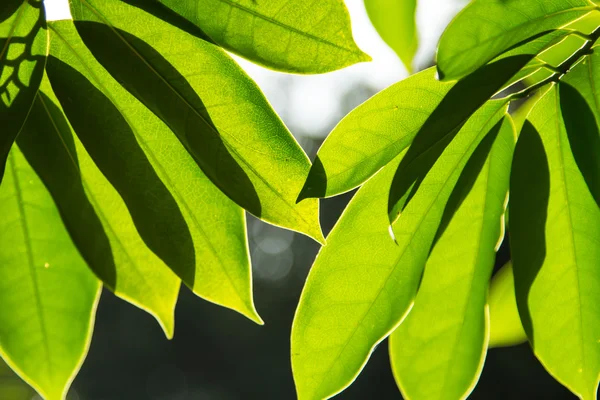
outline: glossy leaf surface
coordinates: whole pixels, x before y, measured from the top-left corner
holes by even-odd
[[[600,281],[596,263],[600,255],[600,210],[598,206],[598,165],[599,133],[595,116],[597,109],[595,96],[586,99],[570,85],[575,84],[582,89],[596,83],[596,74],[589,68],[592,58],[578,64],[569,75],[568,83],[550,86],[534,107],[524,125],[516,148],[511,179],[510,232],[517,303],[522,323],[536,356],[553,376],[581,398],[595,399],[600,369],[600,349],[598,345],[600,334],[600,317],[597,311],[600,300]]]
[[[327,398],[344,389],[361,370],[375,345],[385,338],[398,324],[409,309],[415,295],[426,259],[432,245],[448,199],[468,159],[486,135],[500,129],[507,104],[502,101],[494,101],[485,106],[471,117],[444,152],[403,214],[393,227],[395,241],[391,238],[385,207],[390,180],[400,160],[389,165],[360,189],[328,237],[328,245],[321,250],[311,270],[296,313],[292,333],[292,365],[299,399]]]
[[[0,296],[0,352],[7,363],[42,396],[49,400],[59,400],[63,399],[88,350],[101,285],[88,268],[72,242],[61,220],[60,215],[48,191],[18,148],[13,146],[7,162],[6,176],[0,188],[0,215],[6,216],[0,222],[0,280],[3,284]]]
[[[222,49],[156,18],[140,9],[116,0],[77,0],[71,4],[78,31],[94,55],[113,76],[120,83],[169,126],[213,183],[238,204],[256,216],[268,222],[307,234],[319,241],[323,240],[318,220],[318,201],[310,200],[296,204],[296,200],[311,165],[304,152],[272,109],[256,85]]]
[[[216,188],[204,174],[165,124],[124,89],[103,69],[84,46],[71,22],[52,23],[53,51],[48,66],[53,85],[80,140],[98,167],[122,197],[144,243],[197,294],[211,301],[236,310],[260,323],[252,302],[251,276],[243,211]],[[82,74],[89,71],[92,81],[88,81]]]
[[[596,7],[591,1],[585,0],[475,0],[465,7],[450,24],[446,29],[440,40],[437,55],[437,66],[440,77],[446,80],[457,79],[475,71],[505,51],[545,33],[562,27],[592,11]]]
[[[0,119],[2,126],[0,133],[0,183],[2,180],[6,159],[13,143],[22,127],[29,112],[41,80],[43,73],[48,43],[44,17],[44,8],[40,0],[5,0],[0,7]]]
[[[489,347],[499,347],[516,345],[527,341],[527,337],[521,322],[517,306],[515,293],[514,276],[511,261],[500,269],[494,276],[491,282],[488,301],[490,313],[490,330]]]
[[[416,15],[417,0],[365,0],[364,3],[369,17],[373,25],[383,40],[394,50],[405,66],[409,73],[412,73],[412,62],[418,47],[418,39],[416,23]]]
[[[390,359],[395,378],[406,399],[464,399],[473,388],[481,372],[487,348],[489,325],[489,316],[486,304],[488,284],[495,261],[495,252],[504,234],[503,218],[509,186],[510,166],[515,139],[515,132],[508,116],[500,129],[485,137],[466,165],[446,205],[435,243],[426,264],[423,278],[410,313],[390,337],[389,345]]]
[[[257,1],[251,0],[158,0],[163,4],[180,14],[195,24],[206,34],[217,43],[230,51],[266,67],[285,72],[304,73],[323,73],[339,69],[360,62],[368,61],[372,59],[359,49],[353,40],[348,12],[342,0],[322,0],[318,1],[284,0]]]

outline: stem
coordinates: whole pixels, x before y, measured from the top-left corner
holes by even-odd
[[[584,56],[591,54],[592,47],[600,37],[600,25],[591,34],[587,35],[574,31],[570,34],[575,34],[585,39],[586,41],[583,46],[576,51],[557,67],[546,65],[541,66],[554,72],[553,74],[546,78],[518,92],[513,93],[507,97],[509,101],[511,101],[529,96],[532,92],[551,82],[558,82],[564,75],[568,73],[573,66]]]

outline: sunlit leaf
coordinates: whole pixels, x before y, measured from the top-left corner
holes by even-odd
[[[170,127],[208,177],[228,196],[251,213],[268,222],[304,233],[319,241],[323,240],[318,220],[318,201],[311,200],[296,204],[296,200],[310,167],[309,160],[293,137],[272,109],[256,85],[222,49],[206,41],[189,35],[185,32],[139,9],[118,1],[96,0],[76,0],[71,4],[78,31],[94,55],[113,76],[118,81]]]
[[[0,280],[3,286],[0,295],[0,352],[5,361],[47,400],[59,400],[63,399],[88,350],[97,302],[99,298],[101,285],[88,268],[72,242],[61,220],[60,215],[48,191],[18,148],[13,146],[7,162],[6,176],[0,188],[0,251]]]
[[[359,49],[353,40],[348,12],[342,0],[303,1],[299,0],[271,0],[267,1],[245,0],[158,0],[163,4],[180,14],[195,24],[214,41],[228,50],[261,65],[285,72],[306,73],[322,73],[339,69],[360,62],[369,61],[372,59]],[[139,4],[141,0],[124,0],[132,4]]]
[[[517,302],[522,323],[536,356],[553,376],[581,398],[595,400],[600,368],[600,316],[597,311],[600,300],[600,281],[596,263],[600,256],[600,221],[598,173],[600,138],[595,116],[598,111],[594,86],[598,84],[596,73],[590,67],[594,56],[576,66],[569,75],[568,83],[550,86],[534,107],[524,125],[517,144],[511,177],[510,234]],[[594,96],[584,98],[580,92],[586,89]]]
[[[369,18],[379,34],[386,43],[393,49],[404,64],[410,74],[412,71],[412,64],[418,45],[418,40],[416,23],[415,19],[417,0],[365,0],[364,2]]]
[[[81,143],[74,135],[48,82],[44,81],[29,118],[18,140],[19,146],[50,192],[60,212],[66,227],[79,251],[90,267],[103,282],[120,297],[146,310],[156,317],[168,336],[173,336],[174,308],[179,288],[179,281],[157,256],[148,249],[140,238],[129,212],[119,194],[105,178]],[[60,26],[68,26],[69,21],[52,23]]]
[[[414,298],[427,257],[432,245],[447,202],[463,168],[484,137],[500,129],[506,109],[506,101],[492,101],[472,116],[444,152],[424,181],[422,186],[393,228],[395,240],[391,239],[385,205],[391,179],[400,160],[391,163],[360,189],[328,237],[328,245],[321,250],[311,270],[296,313],[292,333],[292,365],[299,399],[327,398],[344,389],[359,373],[375,346],[395,328],[409,309]]]
[[[500,269],[494,276],[490,285],[490,289],[488,301],[490,313],[490,330],[489,347],[499,347],[516,345],[527,341],[527,337],[522,325],[517,307],[513,274],[512,263],[509,262]]]
[[[395,378],[405,397],[412,399],[464,399],[473,388],[481,372],[487,348],[489,317],[486,305],[488,284],[495,261],[495,252],[504,234],[503,217],[507,198],[512,154],[515,138],[514,127],[507,116],[501,130],[487,136],[482,142],[465,167],[447,203],[437,235],[437,240],[426,263],[424,275],[412,309],[406,318],[391,335],[389,345],[390,359]]]
[[[456,79],[473,72],[502,53],[518,45],[551,31],[562,27],[594,10],[596,6],[589,0],[474,0],[462,10],[446,29],[440,40],[437,55],[437,66],[440,77],[446,80]]]
[[[45,28],[44,9],[41,0],[4,0],[0,8],[0,120],[2,125],[0,131],[0,183],[3,177],[6,159],[13,143],[22,127],[31,107],[43,74],[47,48],[47,32]]]
[[[218,190],[202,172],[169,128],[116,82],[94,59],[77,34],[71,22],[51,23],[52,48],[48,69],[53,86],[78,137],[98,167],[123,198],[137,230],[146,245],[157,255],[197,294],[211,301],[236,310],[257,322],[261,322],[253,306],[251,280],[244,215],[242,210]],[[89,81],[81,74],[90,72],[93,81]]]
[[[435,69],[431,68],[414,75],[387,88],[350,112],[333,130],[319,150],[299,198],[328,197],[349,191],[363,183],[404,149],[409,146],[416,137],[420,138],[408,155],[409,159],[419,155],[423,149],[427,149],[435,142],[451,139],[473,113],[508,82],[511,77],[530,61],[545,43],[538,46],[529,46],[520,53],[500,59],[458,82],[440,82],[435,77]]]

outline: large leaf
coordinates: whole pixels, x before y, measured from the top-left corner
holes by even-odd
[[[197,294],[206,299],[236,310],[257,322],[261,322],[252,302],[251,277],[244,212],[216,188],[202,172],[191,157],[165,124],[124,89],[108,74],[85,47],[71,22],[51,23],[52,47],[47,69],[53,85],[69,119],[83,145],[96,164],[122,197],[144,242]],[[93,81],[88,81],[81,73],[89,74]]]
[[[443,215],[445,206],[465,164],[486,134],[500,129],[507,102],[493,100],[472,116],[442,155],[425,180],[421,190],[416,194],[403,215],[393,226],[396,244],[389,235],[389,225],[385,208],[389,184],[400,160],[391,163],[378,175],[361,188],[329,235],[328,245],[322,248],[311,270],[296,313],[292,331],[292,363],[299,399],[319,399],[329,397],[342,390],[357,376],[377,343],[384,339],[397,325],[411,306],[427,258]]]
[[[437,234],[437,240],[426,263],[424,275],[410,313],[397,329],[391,334],[389,343],[390,359],[395,378],[405,397],[413,399],[464,399],[473,388],[481,372],[487,348],[489,325],[489,317],[486,305],[488,284],[495,261],[495,252],[504,234],[503,218],[509,186],[510,166],[515,139],[514,128],[508,116],[500,131],[486,137],[465,167],[447,204]]]
[[[430,68],[393,85],[374,96],[347,115],[332,131],[319,150],[299,198],[328,197],[349,191],[363,183],[404,149],[418,136],[418,141],[404,162],[420,157],[422,151],[431,147],[431,143],[449,141],[474,112],[500,89],[545,46],[546,42],[521,48],[522,53],[515,52],[509,57],[500,59],[458,82],[440,82],[435,77],[435,68]],[[429,157],[430,161],[435,161],[435,157]]]
[[[592,11],[597,6],[588,0],[475,0],[462,10],[446,29],[440,40],[437,56],[437,66],[440,77],[446,80],[456,79],[471,73],[499,55],[515,46],[551,31],[562,27]]]
[[[319,241],[323,240],[318,220],[318,202],[314,200],[295,203],[310,167],[310,162],[298,144],[272,109],[258,88],[224,51],[209,42],[195,37],[139,9],[116,0],[76,0],[71,4],[78,31],[94,55],[117,80],[170,127],[208,177],[227,195],[254,215],[268,222],[304,233]]]
[[[512,263],[508,261],[494,276],[490,285],[490,291],[488,301],[490,313],[490,329],[489,348],[493,347],[512,346],[527,341],[527,337],[522,325],[517,307]]]
[[[44,13],[44,7],[40,0],[5,0],[0,8],[0,119],[2,126],[0,133],[0,183],[3,177],[6,159],[13,143],[22,127],[31,107],[39,86],[43,73],[47,49],[47,32],[45,28]]]
[[[368,61],[372,59],[359,49],[353,40],[348,12],[342,0],[322,0],[318,1],[282,0],[257,1],[252,0],[158,0],[163,4],[180,14],[195,24],[214,41],[228,50],[259,64],[279,71],[301,73],[323,73],[339,69],[359,62]],[[124,0],[135,5],[140,0]]]
[[[72,242],[61,220],[60,215],[48,191],[18,148],[14,146],[8,158],[6,176],[0,188],[0,213],[3,217],[0,221],[0,280],[3,286],[0,295],[0,352],[7,363],[45,398],[49,400],[59,400],[63,399],[88,350],[101,285],[88,268]]]
[[[369,17],[373,25],[383,40],[393,49],[404,64],[410,74],[412,71],[412,64],[418,45],[418,40],[416,23],[415,19],[417,0],[365,0],[364,3]]]
[[[169,337],[173,335],[174,308],[179,288],[179,281],[157,256],[148,249],[140,238],[126,205],[117,192],[101,173],[81,143],[74,135],[46,78],[18,141],[19,147],[50,192],[60,212],[66,227],[79,251],[90,267],[103,282],[120,297],[129,301],[155,316]],[[65,21],[54,24],[67,25],[71,22]]]
[[[595,399],[600,369],[600,315],[597,310],[600,299],[600,282],[597,265],[600,254],[600,219],[598,174],[600,139],[595,113],[599,112],[595,103],[598,98],[594,88],[598,83],[591,58],[575,66],[568,82],[595,96],[586,99],[569,84],[552,85],[536,104],[525,123],[516,148],[511,179],[510,219],[509,223],[517,303],[522,323],[536,355],[549,372],[578,396],[585,399]]]

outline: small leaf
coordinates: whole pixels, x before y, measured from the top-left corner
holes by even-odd
[[[520,135],[513,163],[513,172],[511,176],[510,227],[516,297],[521,321],[538,359],[554,377],[582,399],[595,399],[600,371],[600,317],[596,311],[600,301],[600,280],[598,279],[597,260],[600,258],[600,209],[598,207],[598,170],[599,161],[600,133],[597,126],[597,97],[592,85],[599,84],[592,67],[588,71],[592,58],[580,63],[569,74],[567,84],[551,85],[530,113]],[[582,93],[595,93],[596,96],[584,98]]]
[[[495,263],[495,252],[504,233],[503,218],[507,198],[512,154],[515,138],[514,126],[507,115],[500,130],[490,133],[481,143],[464,168],[445,208],[441,224],[436,235],[437,239],[426,263],[424,275],[412,308],[407,317],[391,335],[389,343],[390,359],[395,378],[405,398],[418,399],[465,399],[473,388],[481,372],[487,348],[489,318],[486,302],[488,283]]]
[[[234,309],[256,322],[262,323],[253,306],[250,263],[243,210],[221,193],[203,173],[175,136],[163,122],[115,81],[93,57],[78,35],[72,22],[51,23],[52,48],[48,69],[52,83],[71,123],[86,150],[126,203],[136,228],[146,245],[157,255],[198,295],[210,301]],[[82,74],[90,76],[90,82]]]
[[[418,47],[418,41],[417,28],[415,18],[417,4],[416,0],[365,0],[364,2],[369,17],[373,25],[383,40],[393,49],[404,64],[409,73],[412,73],[412,62]]]
[[[353,40],[348,12],[342,0],[325,0],[309,2],[300,0],[272,0],[266,1],[244,0],[158,0],[163,4],[175,11],[196,25],[219,45],[232,52],[266,67],[285,72],[300,73],[322,73],[340,69],[359,62],[369,61],[372,59],[359,49]],[[130,3],[137,5],[141,0],[125,0]]]
[[[0,279],[3,283],[0,298],[0,352],[7,363],[44,398],[50,400],[63,400],[74,377],[82,364],[89,347],[96,307],[100,294],[101,285],[89,270],[73,244],[61,220],[59,212],[47,190],[18,148],[14,145],[8,158],[6,176],[0,188],[0,215],[4,216],[0,222]]]
[[[519,314],[516,301],[513,271],[511,262],[507,262],[494,276],[490,285],[490,291],[488,300],[490,317],[490,329],[489,348],[496,347],[513,346],[527,341],[527,337],[522,325]]]
[[[423,146],[428,149],[432,143],[452,137],[472,114],[500,89],[516,73],[532,59],[539,49],[528,46],[527,52],[500,59],[458,82],[440,82],[435,77],[435,68],[430,68],[393,85],[374,96],[348,114],[333,130],[319,150],[299,198],[328,197],[349,191],[363,183],[404,149],[417,137],[423,143],[417,144],[410,152],[409,158],[416,157]]]
[[[46,57],[48,43],[43,4],[38,0],[4,0],[0,10],[0,118],[2,125],[0,132],[0,183],[3,177],[6,159],[13,143],[22,127],[32,105],[42,78]]]
[[[437,55],[437,66],[440,77],[445,80],[457,79],[473,72],[504,52],[553,30],[558,29],[587,14],[597,7],[589,0],[474,0],[459,13],[446,29],[440,40]]]
[[[118,296],[147,311],[156,318],[168,337],[172,337],[174,326],[174,309],[179,289],[179,280],[154,253],[149,250],[140,238],[126,205],[117,192],[102,174],[79,140],[75,137],[49,84],[46,78],[17,143],[29,162],[49,190],[59,210],[64,223],[80,253],[94,273]],[[57,25],[69,25],[71,21],[53,22]]]
[[[393,228],[395,243],[390,236],[389,224],[385,210],[388,188],[400,159],[391,163],[359,190],[330,234],[327,245],[319,253],[311,270],[296,313],[292,330],[292,365],[299,399],[327,398],[343,390],[359,373],[375,346],[395,328],[409,309],[417,290],[423,269],[450,194],[471,154],[487,134],[500,128],[507,107],[505,101],[492,101],[472,116],[447,148],[424,181],[421,189]]]
[[[296,204],[296,200],[310,167],[309,160],[293,137],[272,109],[256,85],[222,49],[166,23],[141,10],[121,2],[108,2],[101,0],[76,0],[71,4],[77,30],[94,55],[113,77],[168,125],[212,182],[238,204],[256,216],[268,222],[307,234],[318,241],[323,241],[318,219],[318,203],[315,199]]]

